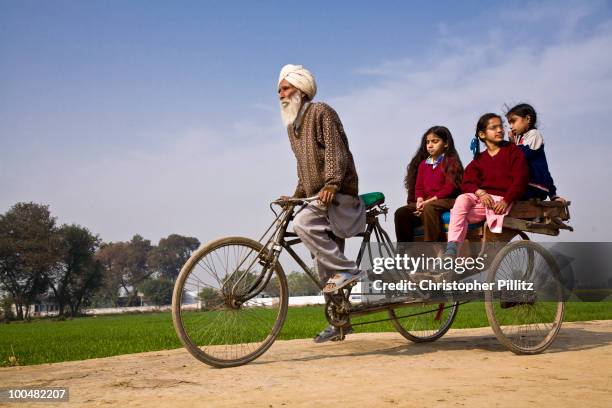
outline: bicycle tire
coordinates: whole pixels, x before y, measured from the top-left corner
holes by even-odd
[[[419,343],[432,342],[442,337],[451,327],[457,315],[459,303],[455,302],[447,309],[444,303],[436,304],[426,304],[417,306],[413,305],[409,306],[416,316],[401,316],[396,313],[396,309],[390,309],[388,313],[395,328],[401,335],[412,342]],[[426,310],[418,310],[421,308],[426,308]]]
[[[505,295],[498,290],[485,290],[485,308],[489,322],[499,342],[516,354],[538,354],[547,349],[554,341],[562,325],[564,314],[564,298],[562,281],[558,266],[550,253],[540,245],[531,241],[516,241],[510,243],[496,255],[487,274],[487,282],[497,284],[500,279],[519,278],[533,280],[534,293],[526,302],[522,297],[528,296],[523,294],[513,294]],[[544,296],[544,301],[537,299]],[[512,274],[522,276],[506,276]]]
[[[254,360],[263,354],[272,344],[279,334],[287,314],[288,304],[288,286],[282,266],[277,261],[265,286],[259,291],[259,295],[278,289],[278,300],[252,297],[255,293],[248,292],[247,287],[253,285],[259,275],[251,270],[244,271],[240,269],[247,259],[255,267],[265,264],[268,253],[259,242],[243,237],[226,237],[208,243],[192,254],[179,273],[173,292],[172,314],[174,327],[181,342],[195,358],[209,365],[220,368],[240,366]],[[197,282],[197,304],[187,303],[187,298],[192,295]],[[237,260],[244,258],[232,271],[229,259],[232,255],[236,255]],[[217,272],[217,264],[224,267],[219,269],[225,276],[207,276]],[[243,303],[238,303],[239,295],[249,299]],[[204,323],[212,326],[205,329],[201,327]],[[199,276],[195,274],[200,268],[203,272]],[[250,327],[255,323],[263,327]],[[244,288],[235,286],[250,281],[244,284]]]

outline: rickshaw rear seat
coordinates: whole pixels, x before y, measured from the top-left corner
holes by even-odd
[[[557,219],[560,221],[566,221],[570,219],[569,211],[568,207],[571,203],[564,204],[552,201],[529,200],[515,202],[510,212],[504,221],[504,227],[523,231],[541,233],[551,235],[558,235],[560,228],[565,229],[572,230],[572,228],[562,223],[556,222],[551,224],[551,220]],[[443,227],[443,231],[447,233],[450,220],[450,212],[448,211],[441,214],[441,219]],[[484,221],[479,223],[469,224],[468,231],[474,231],[484,226]],[[424,236],[424,230],[422,225],[414,229],[414,237],[420,237]],[[534,224],[533,220],[542,220]],[[542,221],[547,225],[541,224]]]

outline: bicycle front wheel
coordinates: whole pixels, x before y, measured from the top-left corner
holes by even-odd
[[[172,310],[174,327],[181,342],[194,357],[207,364],[221,368],[243,365],[262,355],[272,344],[280,332],[287,313],[288,303],[288,293],[286,277],[279,263],[270,264],[271,260],[268,251],[258,242],[244,237],[228,237],[211,242],[197,250],[184,265],[178,277],[174,288]]]

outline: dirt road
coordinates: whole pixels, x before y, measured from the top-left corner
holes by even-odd
[[[435,406],[528,406],[536,404],[541,407],[575,406],[608,407],[612,405],[612,321],[565,323],[557,340],[546,353],[533,356],[516,356],[500,346],[489,328],[452,330],[441,340],[428,344],[411,344],[397,333],[365,334],[351,335],[343,342],[316,345],[308,340],[279,341],[262,357],[249,365],[228,369],[213,369],[199,362],[182,349],[72,362],[0,369],[0,386],[69,387],[70,401],[56,406],[111,406],[134,407],[171,406],[184,407],[239,406],[256,407],[305,406],[322,407],[331,405],[371,407],[386,406],[430,407]],[[21,403],[4,406],[24,407],[28,405]],[[28,404],[32,406],[50,406],[45,404]]]

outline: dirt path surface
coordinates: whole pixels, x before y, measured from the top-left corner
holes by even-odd
[[[517,356],[501,347],[489,328],[452,330],[441,340],[428,344],[411,344],[397,333],[353,334],[343,342],[316,345],[308,340],[278,341],[258,360],[245,366],[228,369],[213,369],[195,360],[184,349],[136,354],[82,361],[0,369],[0,386],[69,387],[70,401],[55,406],[111,406],[134,407],[170,406],[185,407],[236,406],[259,407],[302,406],[324,407],[329,405],[370,407],[387,406],[429,407],[434,406],[528,406],[536,404],[542,407],[575,406],[610,407],[612,403],[612,321],[565,323],[554,345],[544,354],[532,356]],[[51,405],[51,404],[3,404],[16,407]]]

